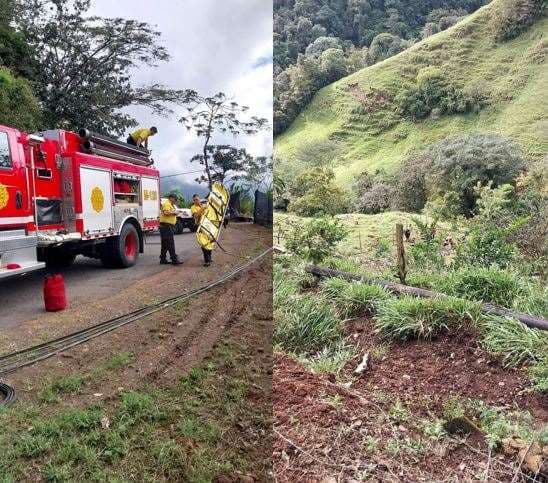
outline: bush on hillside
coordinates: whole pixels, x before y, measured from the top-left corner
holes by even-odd
[[[476,187],[491,184],[496,187],[506,183],[513,185],[526,164],[522,151],[518,144],[511,140],[497,134],[485,133],[470,133],[447,138],[431,147],[427,151],[432,160],[432,165],[426,180],[429,194],[437,195],[451,191],[459,195],[462,213],[467,216],[473,215],[479,195]]]
[[[357,200],[356,207],[359,212],[367,214],[376,214],[387,210],[392,206],[396,191],[394,187],[387,183],[376,183]]]
[[[438,117],[443,114],[465,113],[480,110],[485,101],[485,95],[476,88],[462,89],[452,83],[448,74],[436,67],[427,67],[420,70],[414,83],[409,88],[401,90],[395,99],[398,109],[402,115],[410,117],[415,120],[424,119],[430,115]]]
[[[30,85],[25,79],[14,77],[7,68],[0,67],[0,123],[26,131],[33,131],[39,128],[41,115],[40,108],[37,100],[34,95]]]
[[[285,246],[290,251],[313,263],[319,263],[325,258],[332,255],[337,244],[346,238],[348,231],[339,220],[331,218],[315,218],[295,226],[292,230],[287,233]]]
[[[395,178],[394,208],[403,211],[418,213],[425,207],[428,198],[426,184],[426,176],[429,171],[432,161],[430,153],[426,153],[412,154],[405,159],[396,173]]]
[[[494,9],[491,24],[496,41],[506,41],[516,37],[535,23],[535,21],[545,13],[546,9],[546,4],[545,0],[506,0],[501,3],[497,9]]]
[[[305,171],[299,175],[293,180],[289,189],[291,199],[289,210],[297,215],[306,217],[322,215],[333,215],[345,212],[348,206],[348,196],[346,192],[336,185],[333,171],[327,168],[314,168]]]
[[[369,48],[369,55],[370,63],[373,64],[386,59],[404,50],[410,46],[411,42],[405,40],[391,33],[384,32],[378,35],[373,39]]]

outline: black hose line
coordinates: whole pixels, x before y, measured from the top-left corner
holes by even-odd
[[[15,401],[16,397],[15,390],[10,386],[4,383],[0,383],[0,406],[7,406],[11,404]]]
[[[222,284],[245,270],[269,253],[273,248],[269,248],[243,265],[238,267],[227,273],[217,280],[206,285],[182,294],[168,298],[160,302],[147,305],[139,309],[97,324],[68,335],[31,347],[13,353],[0,356],[0,375],[4,375],[46,359],[92,339],[144,318],[211,289]]]

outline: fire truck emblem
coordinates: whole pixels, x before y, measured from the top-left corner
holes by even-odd
[[[7,205],[9,200],[9,194],[7,189],[4,185],[0,184],[0,210],[4,209]]]
[[[98,213],[102,212],[104,207],[104,196],[102,190],[98,187],[94,187],[91,192],[91,202],[93,210]]]

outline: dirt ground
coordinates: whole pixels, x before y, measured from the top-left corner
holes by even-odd
[[[273,383],[275,436],[274,449],[274,468],[278,481],[323,481],[327,482],[378,481],[434,482],[455,481],[522,481],[515,460],[489,450],[483,435],[474,432],[467,438],[458,437],[428,438],[420,431],[427,423],[441,417],[445,406],[454,398],[478,400],[509,411],[522,410],[531,412],[537,428],[548,424],[548,397],[532,392],[526,375],[521,368],[504,368],[501,362],[481,349],[474,334],[449,334],[431,342],[417,341],[386,346],[375,337],[370,320],[360,319],[347,325],[347,335],[359,348],[359,357],[350,362],[339,377],[314,374],[290,357],[279,354],[275,355]],[[370,361],[365,372],[358,377],[352,373],[365,353],[370,354]]]
[[[64,395],[61,404],[43,408],[54,413],[68,407],[86,407],[118,401],[120,393],[145,387],[164,388],[176,387],[182,377],[194,368],[216,366],[215,379],[229,381],[245,370],[248,387],[243,396],[242,409],[252,406],[248,413],[249,420],[225,421],[231,427],[226,443],[230,448],[227,452],[243,454],[242,461],[254,461],[251,481],[270,479],[271,441],[267,430],[271,413],[272,341],[272,311],[271,254],[232,280],[195,298],[72,349],[60,355],[6,377],[5,381],[16,388],[20,407],[38,404],[40,391],[46,381],[65,380],[75,374],[83,374],[86,381],[81,390]],[[144,280],[105,300],[79,308],[71,308],[63,313],[51,314],[4,333],[4,338],[9,341],[9,348],[2,348],[6,352],[85,327],[90,324],[136,308],[149,301],[159,300],[195,288],[213,280],[271,246],[271,232],[261,227],[243,225],[226,232],[223,245],[229,254],[216,250],[213,265],[208,269],[202,267],[200,254],[188,259],[185,264]],[[131,354],[131,362],[94,378],[96,368],[107,367],[112,358],[120,354]],[[241,475],[219,475],[219,481],[240,481]]]

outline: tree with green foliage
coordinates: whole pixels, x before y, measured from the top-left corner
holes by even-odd
[[[223,183],[228,179],[236,180],[243,176],[249,171],[254,160],[252,156],[248,154],[245,148],[239,148],[228,145],[209,145],[207,148],[209,171],[212,181],[217,181]],[[203,154],[197,154],[191,160],[191,162],[198,162],[203,165],[205,165]],[[206,175],[203,175],[195,180],[200,183],[209,181]]]
[[[39,104],[33,93],[32,89],[28,81],[22,78],[14,77],[10,71],[6,68],[0,66],[0,124],[2,124],[22,130],[31,132],[38,129],[41,124],[41,113]]]
[[[546,14],[547,4],[545,0],[503,0],[501,8],[496,10],[491,20],[491,24],[495,37],[496,41],[505,41],[510,40],[516,37],[533,24],[537,19]]]
[[[318,263],[328,256],[332,255],[337,244],[348,236],[348,230],[339,220],[325,217],[319,217],[304,222],[292,227],[286,237],[286,246],[288,250],[314,263]]]
[[[0,65],[8,68],[15,76],[19,76],[28,79],[33,79],[36,74],[37,66],[34,57],[34,53],[22,34],[14,29],[12,24],[14,20],[15,12],[15,0],[0,0]]]
[[[204,96],[193,90],[188,90],[184,98],[183,103],[186,109],[186,114],[179,119],[188,131],[193,130],[196,136],[203,139],[202,152],[191,159],[201,163],[205,169],[205,179],[210,189],[214,180],[211,166],[212,154],[211,143],[215,134],[222,134],[229,133],[234,136],[255,134],[260,130],[268,128],[268,119],[247,115],[249,108],[241,105],[220,92],[212,96]]]
[[[159,84],[136,87],[131,80],[131,72],[141,66],[152,66],[170,59],[167,51],[159,42],[160,33],[144,22],[119,18],[106,18],[88,15],[92,0],[17,0],[15,4],[15,23],[17,30],[30,45],[39,67],[36,71],[35,85],[44,113],[44,124],[50,128],[56,127],[70,129],[85,127],[104,134],[120,135],[128,128],[137,125],[137,121],[123,109],[134,104],[150,108],[155,114],[166,115],[172,112],[167,106],[171,103],[180,103],[185,97],[186,91],[170,89]]]
[[[432,164],[426,179],[427,189],[431,195],[452,191],[458,194],[460,200],[461,212],[466,216],[473,216],[478,196],[477,186],[486,186],[490,184],[495,187],[505,184],[515,185],[518,175],[524,170],[526,163],[522,150],[515,142],[500,135],[488,133],[472,133],[447,138],[430,148]]]
[[[289,192],[291,199],[289,210],[301,216],[315,216],[324,214],[333,215],[345,212],[348,207],[348,194],[342,189],[336,185],[333,171],[328,168],[313,168],[304,171],[293,180],[289,188]]]

